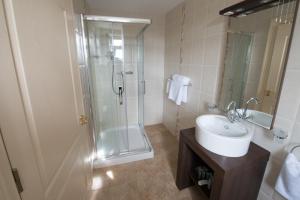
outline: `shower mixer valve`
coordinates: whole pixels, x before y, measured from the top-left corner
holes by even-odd
[[[119,87],[119,101],[120,105],[123,105],[123,88],[121,87]]]

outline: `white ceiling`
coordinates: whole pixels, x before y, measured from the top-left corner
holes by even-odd
[[[163,15],[180,3],[184,1],[182,0],[86,0],[86,6],[88,10],[92,13],[101,13],[104,15],[114,15],[119,16],[123,15],[127,17],[130,16],[134,17],[137,16],[149,16]]]

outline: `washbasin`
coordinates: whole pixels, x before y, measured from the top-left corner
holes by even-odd
[[[201,115],[196,120],[196,133],[195,137],[197,142],[206,149],[210,151],[219,155],[230,157],[240,157],[245,155],[248,151],[252,136],[252,135],[242,123],[238,122],[231,123],[225,116],[219,115]]]

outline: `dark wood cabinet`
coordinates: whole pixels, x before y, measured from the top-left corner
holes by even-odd
[[[197,184],[194,177],[194,169],[198,166],[204,166],[211,170],[213,175],[211,187],[204,186],[198,187],[209,200],[256,200],[257,198],[266,167],[270,154],[268,151],[253,143],[250,144],[249,151],[245,156],[236,158],[220,156],[207,150],[197,143],[195,136],[195,128],[181,130],[180,136],[178,162],[176,184],[180,190]]]

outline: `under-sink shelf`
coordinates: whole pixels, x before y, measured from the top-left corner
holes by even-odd
[[[213,172],[213,178],[210,190],[207,186],[197,186],[202,196],[206,197],[207,200],[253,200],[257,199],[258,194],[270,153],[266,150],[253,143],[250,144],[249,151],[245,156],[236,158],[217,155],[207,150],[197,143],[195,136],[195,128],[182,130],[180,134],[178,161],[176,184],[180,190],[191,186],[198,185],[194,169],[198,166],[204,166]]]
[[[200,186],[198,185],[198,181],[196,177],[196,174],[193,170],[190,174],[190,177],[194,183],[199,188],[200,192],[201,193],[203,197],[207,197],[207,200],[209,199],[211,191],[211,189],[209,189],[207,185]]]

